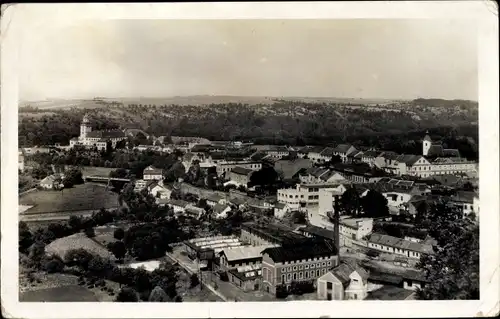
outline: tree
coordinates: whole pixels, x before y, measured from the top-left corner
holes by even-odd
[[[126,253],[126,249],[125,244],[121,241],[115,241],[117,242],[110,243],[108,246],[108,248],[118,260],[122,260],[125,257]]]
[[[198,274],[192,274],[190,278],[190,287],[193,288],[199,285],[200,283],[200,281],[197,275]]]
[[[250,176],[250,180],[248,184],[249,187],[256,186],[260,186],[264,188],[268,188],[273,185],[278,181],[279,175],[273,167],[269,166],[263,166],[260,170],[255,172]]]
[[[20,221],[18,225],[19,233],[19,251],[25,253],[27,252],[29,247],[33,244],[34,240],[33,241],[33,236],[26,223],[22,221]]]
[[[87,270],[90,262],[94,257],[93,255],[84,249],[80,248],[78,249],[74,249],[67,251],[66,255],[64,257],[65,263],[69,266],[77,266],[83,269],[83,270]]]
[[[119,169],[111,171],[109,174],[109,177],[112,178],[126,178],[128,177],[128,173],[126,169],[122,168],[119,168]],[[111,184],[115,190],[116,190],[119,192],[125,186],[125,182],[111,180]]]
[[[73,168],[68,170],[64,173],[64,177],[63,182],[65,188],[70,188],[76,185],[84,183],[82,173],[79,169]]]
[[[127,287],[123,287],[119,292],[116,298],[116,301],[119,302],[137,302],[139,301],[137,292],[132,288]]]
[[[82,227],[83,222],[82,221],[82,217],[80,216],[71,215],[68,222],[68,226],[72,229],[73,232],[75,232],[79,231]]]
[[[28,256],[30,260],[31,263],[35,266],[39,266],[42,259],[45,255],[45,245],[42,241],[37,241],[29,248],[29,252]]]
[[[299,224],[305,224],[307,221],[306,214],[302,211],[294,211],[293,214],[293,219],[294,223]]]
[[[125,232],[123,229],[124,228],[117,228],[114,232],[113,237],[114,235],[114,238],[118,240],[122,240],[124,238]]]
[[[422,256],[420,261],[418,267],[424,270],[428,283],[421,289],[417,290],[417,295],[418,299],[429,300],[436,300],[479,299],[479,227],[476,225],[471,225],[467,219],[461,221],[457,220],[453,222],[451,227],[445,231],[446,235],[451,236],[446,238],[440,236],[438,240],[439,243],[435,250],[435,254]]]
[[[340,210],[339,214],[345,215],[356,216],[360,215],[362,210],[361,199],[358,192],[354,186],[348,189],[341,195],[339,205]]]
[[[168,296],[162,288],[158,286],[155,286],[155,287],[151,292],[148,299],[149,302],[166,302],[170,301]]]
[[[42,266],[44,270],[48,273],[56,273],[61,272],[64,268],[64,264],[60,257],[54,256],[45,260]]]
[[[90,228],[86,228],[84,232],[87,237],[92,238],[96,236],[95,231],[93,227],[88,227]]]
[[[361,199],[361,202],[365,216],[368,217],[379,217],[388,216],[389,212],[387,203],[388,203],[387,199],[379,192],[373,190],[369,190],[367,194]]]

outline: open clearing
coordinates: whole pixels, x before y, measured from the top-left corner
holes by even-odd
[[[96,167],[84,166],[81,169],[83,177],[84,176],[98,176],[109,177],[110,172],[111,172],[118,169],[116,168],[100,167]]]
[[[94,302],[98,300],[94,293],[85,287],[80,286],[76,285],[71,285],[69,286],[55,287],[51,288],[43,289],[32,291],[28,291],[20,294],[19,298],[20,302]]]
[[[55,254],[64,259],[66,254],[69,250],[80,249],[84,249],[93,254],[106,258],[114,259],[111,253],[99,243],[92,238],[88,238],[85,234],[81,233],[77,233],[70,236],[65,237],[57,239],[46,246],[45,251],[50,254]]]
[[[57,212],[64,212],[90,210],[98,210],[102,208],[115,208],[119,207],[118,199],[118,195],[110,191],[105,190],[103,186],[92,184],[84,184],[59,191],[49,190],[39,190],[21,195],[19,199],[19,205],[34,206],[23,213],[26,214],[33,214]]]

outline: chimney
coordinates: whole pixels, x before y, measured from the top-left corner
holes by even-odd
[[[334,210],[334,232],[335,244],[340,260],[340,241],[339,222],[340,202],[340,196],[336,195],[335,197]]]

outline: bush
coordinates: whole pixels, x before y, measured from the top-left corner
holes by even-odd
[[[190,287],[193,288],[199,285],[200,283],[200,281],[197,275],[198,274],[192,274],[190,278]]]
[[[125,231],[121,228],[117,228],[114,232],[113,237],[114,235],[114,238],[118,240],[122,240],[123,239],[125,235]]]
[[[289,293],[287,289],[284,285],[280,285],[276,286],[276,298],[281,299],[286,299],[284,298],[288,297]]]
[[[91,238],[95,237],[95,233],[94,228],[90,227],[88,228],[86,228],[84,232],[87,237]]]
[[[64,268],[64,264],[60,258],[52,258],[48,260],[43,264],[43,269],[49,273],[56,273],[61,272]]]
[[[116,301],[119,302],[137,302],[139,301],[137,293],[134,289],[127,287],[123,287],[119,292],[116,298]]]

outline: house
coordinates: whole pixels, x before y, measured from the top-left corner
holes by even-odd
[[[321,163],[325,161],[325,157],[322,155],[321,154],[325,147],[318,146],[309,149],[307,154],[305,156],[309,159],[314,163]]]
[[[331,240],[327,240],[316,238],[307,238],[300,241],[287,243],[281,246],[277,247],[268,248],[262,251],[262,286],[264,290],[275,295],[277,286],[282,287],[289,290],[292,282],[304,282],[314,285],[317,278],[325,274],[332,267],[338,265],[338,252],[334,244]]]
[[[247,200],[241,197],[234,197],[229,200],[229,204],[233,206],[237,209],[244,209],[247,205]]]
[[[291,228],[284,225],[271,223],[263,224],[251,222],[242,223],[240,237],[241,242],[256,246],[267,245],[282,245],[290,242],[294,243],[305,239],[306,237],[297,233]]]
[[[302,169],[308,169],[312,167],[312,162],[308,159],[298,158],[293,160],[279,160],[274,163],[274,168],[277,172],[281,174],[284,180],[292,180],[296,174],[298,172]]]
[[[270,149],[265,151],[270,157],[278,159],[289,156],[290,152],[287,147],[283,146],[272,146]]]
[[[222,219],[227,218],[228,214],[231,210],[231,208],[229,205],[225,204],[217,204],[213,206],[212,210],[215,218],[218,219]]]
[[[366,298],[368,294],[368,273],[362,268],[356,265],[344,262],[342,263],[317,279],[317,295],[319,300],[362,300]]]
[[[381,152],[374,150],[370,150],[363,152],[363,154],[361,156],[361,162],[364,163],[368,164],[371,168],[372,167],[375,165],[375,158],[377,158]]]
[[[340,220],[340,240],[341,246],[352,247],[352,242],[362,240],[366,236],[372,233],[373,229],[373,218],[344,218]]]
[[[146,188],[147,184],[147,181],[143,179],[139,179],[134,182],[134,190],[135,192],[139,192]]]
[[[188,204],[185,208],[184,215],[197,219],[200,219],[203,214],[205,214],[205,209],[198,207],[192,204]]]
[[[236,160],[238,161],[221,161],[216,164],[216,169],[217,173],[219,176],[225,174],[225,173],[229,174],[229,173],[232,169],[236,167],[240,167],[254,171],[258,171],[258,170],[262,169],[262,163],[257,161]]]
[[[262,257],[261,253],[264,249],[277,246],[275,245],[262,245],[258,246],[249,246],[229,247],[222,249],[219,253],[219,257],[220,259],[219,264],[220,270],[225,271],[243,266],[252,266],[256,265],[260,267],[262,263]]]
[[[162,180],[163,178],[163,173],[162,169],[155,168],[154,166],[150,166],[143,170],[143,179],[147,181],[150,180]]]
[[[352,154],[353,153],[357,153],[358,151],[355,147],[349,144],[338,144],[333,150],[333,155],[340,156],[341,159],[343,163],[346,163],[348,160],[348,155]]]
[[[40,181],[40,187],[42,187],[44,189],[59,189],[63,187],[62,180],[61,176],[59,175],[54,174],[46,177]]]
[[[173,190],[173,188],[169,185],[165,185],[162,183],[158,183],[156,184],[152,184],[149,188],[149,192],[153,197],[170,199],[171,194]]]
[[[335,190],[340,194],[341,194],[347,189],[343,184],[337,183],[326,184],[322,183],[323,184],[298,184],[293,188],[288,188],[278,189],[277,194],[277,198],[278,202],[290,204],[289,205],[292,209],[296,209],[303,208],[306,210],[313,209],[317,208],[319,204],[319,198],[320,190],[324,190],[328,189]]]
[[[440,142],[433,142],[430,136],[428,131],[427,131],[422,143],[422,155],[428,157],[460,157],[460,153],[459,153],[458,149],[445,149]]]
[[[462,212],[464,217],[472,213],[476,216],[478,216],[478,212],[476,208],[478,209],[478,205],[479,199],[477,193],[468,191],[457,191],[455,195],[451,196],[450,201],[454,206],[459,208]]]
[[[25,163],[24,157],[24,153],[22,149],[21,148],[18,152],[18,169],[21,173],[22,172],[24,171]]]
[[[229,174],[229,180],[234,183],[238,185],[242,185],[246,187],[247,185],[250,181],[251,175],[252,175],[254,171],[253,170],[237,166],[237,167],[232,168]]]
[[[175,214],[176,213],[184,213],[186,209],[186,208],[189,204],[188,202],[181,200],[170,200],[169,202],[169,206],[173,208]]]
[[[308,226],[299,227],[296,231],[301,234],[307,237],[317,237],[329,240],[335,241],[335,236],[333,231],[322,227],[320,227],[313,225],[306,225]]]
[[[287,213],[291,211],[291,208],[288,204],[284,203],[276,203],[274,206],[274,216],[277,218],[283,218]]]
[[[212,207],[216,205],[217,204],[226,204],[227,202],[227,200],[223,197],[217,194],[217,193],[213,193],[206,197],[206,202],[208,206]]]
[[[433,254],[433,249],[431,245],[424,243],[418,243],[387,235],[374,233],[369,236],[367,243],[367,247],[382,252],[395,255],[404,256],[410,259],[420,259],[422,254]]]

